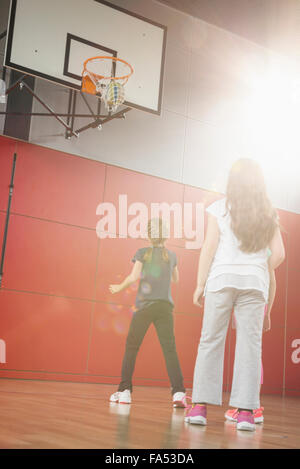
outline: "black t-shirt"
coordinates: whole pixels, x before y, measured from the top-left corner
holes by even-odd
[[[134,262],[138,260],[143,263],[142,273],[136,298],[136,308],[141,309],[146,307],[155,301],[161,300],[169,302],[172,306],[174,305],[171,293],[171,282],[173,270],[177,263],[177,258],[175,253],[165,248],[168,254],[168,261],[164,261],[162,254],[164,248],[160,247],[152,247],[152,257],[151,261],[145,261],[144,258],[146,251],[150,248],[145,247],[138,250],[132,260]]]

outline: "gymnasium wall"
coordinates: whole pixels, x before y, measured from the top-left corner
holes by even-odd
[[[114,297],[109,293],[108,284],[119,282],[131,269],[131,259],[138,248],[146,244],[142,239],[100,239],[96,234],[97,215],[96,208],[102,202],[112,202],[118,207],[118,194],[128,194],[128,203],[139,201],[149,207],[152,202],[202,203],[206,206],[222,194],[144,174],[70,154],[0,136],[0,235],[2,240],[8,197],[13,155],[17,152],[17,160],[2,287],[0,291],[0,377],[73,381],[95,383],[118,383],[126,336],[134,305],[136,285]],[[300,388],[299,267],[300,256],[298,246],[300,215],[279,209],[287,255],[287,259],[277,272],[277,294],[272,315],[272,330],[264,335],[263,348],[264,381],[262,392],[279,394],[300,395]],[[177,253],[180,276],[180,283],[173,286],[175,329],[178,351],[186,386],[191,388],[194,365],[202,322],[202,310],[192,304],[199,251],[185,249],[185,239],[171,239],[167,246]],[[162,353],[153,328],[148,331],[137,359],[134,384],[169,386]],[[224,390],[230,389],[232,375],[235,333],[230,325],[225,353]]]
[[[18,157],[2,289],[0,295],[0,377],[66,380],[116,384],[119,380],[121,361],[135,295],[134,287],[116,297],[109,295],[108,286],[128,273],[132,255],[144,242],[131,239],[99,239],[96,235],[96,206],[103,201],[117,201],[119,194],[127,194],[130,202],[188,202],[209,204],[224,191],[227,173],[232,162],[240,156],[254,157],[262,163],[272,203],[279,209],[288,259],[277,271],[278,289],[272,317],[272,330],[264,336],[263,350],[264,378],[263,392],[300,394],[300,302],[298,293],[299,271],[300,195],[297,167],[299,158],[298,117],[293,120],[297,127],[289,126],[289,113],[280,114],[276,99],[272,102],[273,120],[263,113],[249,114],[249,95],[253,91],[249,83],[253,72],[262,73],[282,61],[279,56],[247,40],[152,0],[114,0],[113,3],[168,26],[162,109],[161,117],[134,110],[128,112],[125,120],[117,119],[104,125],[102,131],[91,129],[76,138],[66,139],[63,127],[53,117],[31,118],[30,144],[0,136],[0,241],[3,233],[13,153],[17,151]],[[201,310],[192,305],[192,296],[196,275],[198,252],[186,249],[184,240],[172,239],[168,246],[179,256],[180,284],[174,286],[176,338],[186,384],[190,387],[202,320]],[[151,329],[138,356],[135,378],[135,384],[169,386],[158,341]],[[67,113],[69,94],[68,89],[36,78],[35,92],[57,112]],[[227,341],[224,374],[224,390],[230,389],[235,333],[230,327]],[[9,0],[0,0],[0,33],[7,27]],[[86,104],[78,95],[76,112],[87,112]],[[5,41],[0,41],[0,67],[3,61]],[[76,118],[74,128],[84,126],[88,120]],[[34,101],[33,112],[44,112],[39,103]],[[4,117],[0,115],[0,133],[4,133]],[[94,98],[87,97],[90,105],[95,109]],[[5,105],[0,103],[0,111],[5,111]]]
[[[300,117],[295,115],[291,126],[287,109],[281,116],[281,108],[278,102],[278,79],[266,87],[275,94],[270,96],[267,110],[259,107],[263,101],[260,89],[258,110],[254,106],[252,99],[257,77],[263,77],[271,71],[281,74],[283,70],[289,70],[289,62],[273,52],[229,32],[152,0],[113,0],[112,3],[167,26],[167,37],[161,117],[136,110],[128,112],[125,119],[116,119],[104,125],[102,131],[91,129],[81,133],[79,138],[65,139],[65,128],[52,117],[32,117],[31,122],[30,141],[36,144],[181,183],[217,192],[224,192],[227,172],[233,161],[242,155],[259,159],[265,172],[269,193],[275,206],[286,210],[300,213],[300,198],[297,173],[293,169],[298,162],[299,144],[297,123]],[[68,109],[69,89],[37,78],[35,88],[38,96],[58,113],[66,113]],[[89,113],[87,106],[78,93],[76,104],[76,113]],[[76,118],[74,124],[75,131],[93,119]],[[33,112],[45,112],[38,100],[33,101]],[[86,97],[95,113],[97,108],[94,97]],[[4,52],[5,40],[0,42],[0,53]],[[2,0],[2,8],[10,1]]]

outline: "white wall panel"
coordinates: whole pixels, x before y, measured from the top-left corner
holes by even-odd
[[[195,120],[188,119],[186,138],[183,178],[184,183],[210,190],[224,193],[226,186],[227,174],[233,161],[239,156],[238,151],[238,142],[236,136],[227,129],[227,130]]]
[[[183,115],[187,115],[187,108],[190,79],[191,54],[187,51],[169,46],[166,51],[165,77],[164,84],[163,102],[162,105],[164,109]]]
[[[152,115],[136,110],[132,110],[126,114],[126,119],[116,119],[103,125],[103,130],[92,129],[82,132],[78,138],[72,137],[70,141],[64,138],[64,127],[53,118],[37,117],[32,118],[31,133],[31,142],[54,148],[58,150],[76,154],[130,169],[176,181],[181,181],[183,158],[186,118],[179,114],[163,111],[161,116]],[[56,95],[55,100],[61,99],[59,108],[67,107],[68,94],[60,92],[56,87],[52,87],[52,94]],[[77,112],[89,112],[79,95],[77,102]],[[45,92],[44,86],[36,86],[36,93],[45,99],[49,98],[49,94]],[[93,119],[75,119],[75,130],[86,124]],[[34,110],[40,112],[41,108],[39,104],[35,103]]]

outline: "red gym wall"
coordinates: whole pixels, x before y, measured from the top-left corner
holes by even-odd
[[[2,286],[0,293],[0,377],[11,378],[57,380],[97,383],[118,383],[126,337],[134,305],[136,286],[114,297],[108,292],[108,284],[119,282],[131,269],[131,259],[136,250],[145,244],[142,240],[128,239],[99,239],[96,234],[96,225],[100,217],[96,215],[96,208],[102,201],[118,203],[118,194],[128,194],[128,203],[143,202],[149,207],[151,202],[203,202],[206,206],[221,195],[193,187],[138,173],[99,162],[6,138],[0,136],[0,240],[2,244],[14,152],[18,152]],[[300,395],[300,296],[298,292],[300,277],[300,253],[299,249],[300,215],[280,210],[287,259],[277,271],[277,294],[272,315],[272,330],[264,335],[263,350],[264,382],[261,392],[294,395]],[[195,360],[202,322],[202,310],[192,305],[199,251],[185,249],[183,240],[169,240],[168,247],[177,253],[181,281],[172,287],[175,301],[175,330],[179,357],[181,362],[186,386],[191,387]],[[134,382],[138,385],[169,386],[164,361],[156,335],[151,327],[147,334],[137,359]],[[233,364],[235,333],[230,326],[225,354],[224,390],[230,390]]]

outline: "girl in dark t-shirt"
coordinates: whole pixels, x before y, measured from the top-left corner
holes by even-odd
[[[122,377],[117,391],[110,398],[110,402],[131,403],[132,379],[137,354],[149,326],[153,323],[155,327],[163,352],[169,377],[171,383],[174,407],[184,407],[185,390],[180,366],[176,349],[172,309],[174,305],[171,294],[171,281],[178,282],[178,272],[176,254],[164,247],[163,226],[162,219],[151,219],[148,224],[148,236],[152,246],[148,248],[142,248],[137,251],[133,259],[134,265],[131,273],[121,284],[109,286],[110,292],[114,294],[123,290],[140,278],[139,286],[136,298],[136,304],[137,310],[132,319],[127,337],[125,353],[122,365]]]

